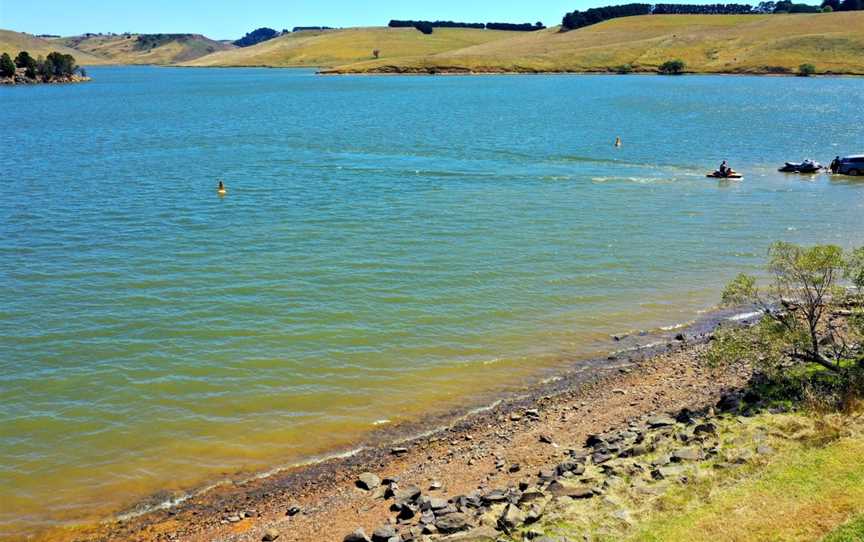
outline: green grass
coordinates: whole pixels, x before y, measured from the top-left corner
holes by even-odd
[[[630,539],[649,541],[704,541],[708,542],[760,540],[806,541],[817,540],[853,515],[864,513],[864,465],[860,460],[864,451],[864,438],[842,440],[821,448],[802,447],[779,456],[762,472],[755,472],[752,478],[741,481],[734,486],[711,496],[693,509],[682,514],[662,514],[644,524]]]
[[[823,538],[823,542],[860,542],[864,541],[864,515],[859,515],[828,534],[827,536]]]
[[[795,73],[801,64],[812,63],[818,73],[864,74],[864,12],[783,15],[668,15],[619,18],[573,31],[561,32],[557,27],[538,32],[518,33],[510,38],[449,51],[395,59],[368,60],[338,67],[336,73],[462,71],[487,72],[614,72],[618,66],[630,65],[634,72],[655,72],[660,65],[672,58],[685,61],[687,73]]]

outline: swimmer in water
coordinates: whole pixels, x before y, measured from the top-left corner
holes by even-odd
[[[616,147],[621,147],[622,145],[622,141],[619,135],[618,137],[616,137],[614,145]]]
[[[220,193],[226,193],[226,190],[224,184],[222,180],[219,180],[217,188],[217,192]]]

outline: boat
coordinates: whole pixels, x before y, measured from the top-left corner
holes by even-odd
[[[724,174],[717,170],[708,174],[705,176],[709,178],[726,179],[742,179],[743,175],[730,169]]]
[[[784,172],[788,172],[808,174],[817,173],[826,168],[823,165],[812,160],[808,159],[798,163],[794,162],[787,162],[777,171]]]

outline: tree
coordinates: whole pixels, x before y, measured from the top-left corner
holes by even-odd
[[[40,57],[37,61],[37,73],[45,82],[49,81],[53,76],[55,68],[51,60]]]
[[[758,288],[754,277],[742,274],[730,283],[723,292],[723,303],[728,304],[754,304],[763,317],[754,328],[745,331],[737,330],[719,333],[709,353],[709,359],[725,362],[742,361],[759,365],[770,371],[781,372],[789,367],[789,362],[814,363],[834,373],[843,374],[846,366],[843,362],[856,357],[864,360],[860,346],[856,346],[856,339],[860,334],[860,329],[851,328],[834,317],[843,311],[845,292],[838,285],[838,279],[844,275],[864,278],[864,250],[858,249],[847,261],[841,248],[833,245],[821,245],[805,247],[779,241],[770,247],[768,269],[772,277],[771,285],[763,290]]]
[[[809,63],[805,63],[800,65],[798,71],[798,75],[802,77],[807,77],[816,73],[816,69],[814,65]]]
[[[27,68],[31,66],[31,65],[35,65],[35,61],[27,51],[20,51],[15,59],[15,63],[16,67],[21,68]]]
[[[9,54],[4,52],[0,57],[0,76],[5,77],[14,77],[16,73],[16,67]]]
[[[240,47],[248,47],[264,41],[270,40],[279,35],[277,31],[271,28],[263,27],[254,30],[244,35],[244,37],[234,41],[233,45]]]
[[[427,35],[432,34],[434,30],[432,25],[428,22],[424,21],[419,21],[413,26],[420,32]]]
[[[679,75],[683,73],[686,65],[683,61],[679,59],[665,61],[658,69],[659,73],[666,75]]]

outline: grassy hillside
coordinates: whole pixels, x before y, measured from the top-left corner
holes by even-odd
[[[686,61],[687,71],[702,73],[772,73],[795,72],[801,63],[815,64],[818,73],[864,74],[864,12],[788,15],[669,15],[620,18],[569,32],[561,32],[556,28],[530,33],[521,33],[507,39],[440,53],[404,58],[361,62],[338,67],[333,73],[451,72],[556,72],[613,71],[619,66],[628,64],[636,71],[653,71],[666,60],[678,58]]]
[[[67,47],[61,42],[54,40],[49,40],[38,38],[28,34],[5,30],[0,30],[0,53],[7,52],[14,58],[18,52],[25,50],[29,52],[33,57],[46,56],[51,52],[55,51],[65,54],[70,54],[74,56],[78,64],[83,65],[105,64],[106,60]]]
[[[197,34],[123,34],[121,35],[103,35],[68,37],[57,41],[77,50],[104,59],[109,64],[146,64],[167,65],[192,60],[215,52],[233,48],[233,46],[207,38]]]
[[[383,62],[390,62],[403,57],[420,57],[468,47],[489,42],[501,41],[520,33],[502,31],[448,28],[438,29],[431,35],[425,35],[412,28],[355,28],[340,30],[297,32],[264,42],[251,47],[216,53],[182,64],[193,66],[272,66],[277,67],[300,66],[331,66],[373,59],[373,50],[378,49]]]

